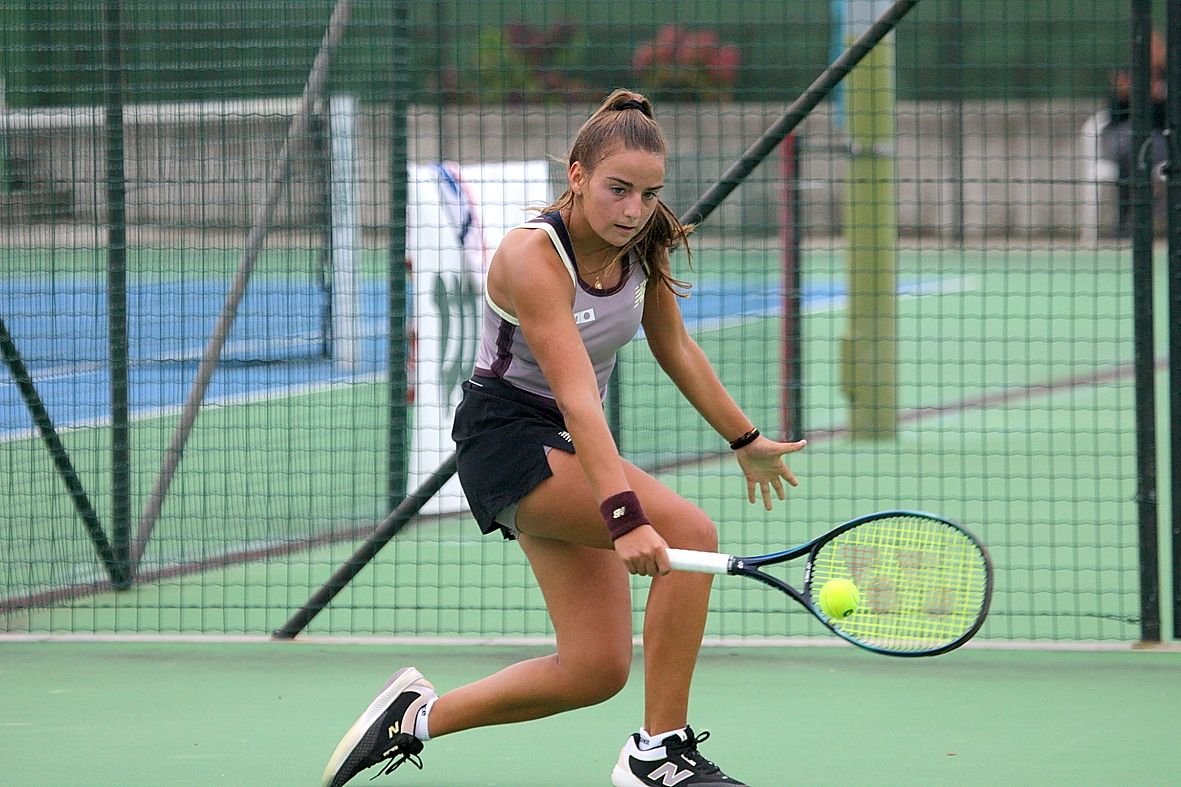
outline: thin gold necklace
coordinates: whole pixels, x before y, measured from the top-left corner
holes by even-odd
[[[593,287],[596,289],[603,289],[602,284],[602,277],[607,271],[613,268],[619,257],[616,257],[594,272],[588,272],[588,276],[594,276],[594,282]]]

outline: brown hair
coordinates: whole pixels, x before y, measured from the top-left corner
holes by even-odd
[[[575,138],[567,160],[568,166],[578,160],[589,172],[605,158],[620,149],[642,151],[667,156],[667,144],[662,130],[654,119],[652,103],[643,95],[623,89],[615,89],[584,123]],[[656,209],[645,226],[614,258],[618,260],[634,250],[650,283],[661,283],[675,294],[684,296],[691,285],[668,275],[669,252],[683,245],[689,255],[688,235],[693,229],[692,225],[682,225],[674,213],[658,198]],[[568,187],[560,197],[546,208],[546,212],[571,210],[574,200],[573,191]]]

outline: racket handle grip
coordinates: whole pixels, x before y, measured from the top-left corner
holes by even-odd
[[[728,574],[732,556],[726,554],[669,548],[667,552],[670,560],[671,567],[675,570],[699,573]]]

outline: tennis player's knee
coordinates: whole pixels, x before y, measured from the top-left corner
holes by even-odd
[[[588,693],[585,704],[590,705],[597,704],[610,699],[620,693],[626,684],[628,679],[630,663],[611,662],[604,665],[603,669],[596,671],[593,678],[593,685]]]
[[[676,543],[671,545],[684,549],[713,552],[717,550],[719,541],[717,528],[714,522],[700,509],[693,507],[692,514],[683,517],[675,537]]]
[[[630,648],[625,656],[611,652],[603,652],[582,660],[578,666],[578,675],[573,700],[577,706],[588,706],[603,702],[617,695],[625,686],[629,676],[631,664],[631,653]]]

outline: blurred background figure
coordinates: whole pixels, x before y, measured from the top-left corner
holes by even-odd
[[[1167,158],[1167,147],[1163,132],[1166,122],[1167,73],[1166,64],[1167,49],[1163,36],[1154,30],[1151,40],[1150,67],[1151,135],[1142,152],[1134,150],[1131,113],[1131,69],[1121,69],[1113,74],[1109,103],[1109,124],[1103,132],[1104,157],[1116,163],[1118,168],[1119,198],[1119,224],[1121,231],[1126,230],[1130,214],[1130,180],[1137,157],[1141,156],[1153,173],[1155,210],[1159,214],[1163,209],[1163,165]]]

